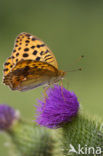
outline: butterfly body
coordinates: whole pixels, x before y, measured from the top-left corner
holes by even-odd
[[[21,33],[17,38],[16,43],[16,47],[19,47],[14,49],[11,57],[8,58],[4,65],[4,77],[3,82],[7,85],[13,90],[25,91],[28,90],[44,85],[50,85],[57,82],[63,78],[66,72],[58,70],[58,66],[54,55],[53,54],[49,49],[47,46],[44,46],[45,44],[37,38],[27,33]],[[22,46],[18,46],[20,45],[21,42],[22,44]],[[29,43],[28,45],[27,47],[27,43]]]

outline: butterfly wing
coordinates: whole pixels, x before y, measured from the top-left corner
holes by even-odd
[[[29,60],[22,60],[20,61],[19,61],[9,74],[4,78],[4,83],[9,86],[12,90],[18,90],[23,91],[28,90],[34,88],[35,88],[44,84],[51,84],[58,76],[58,70],[53,66],[45,62]]]
[[[25,33],[21,33],[16,39],[11,57],[7,59],[7,60],[4,65],[4,77],[3,82],[7,85],[13,90],[22,90],[20,91],[31,89],[40,86],[44,84],[50,84],[57,81],[60,76],[63,75],[58,69],[58,67],[56,59],[51,50],[47,47],[45,43],[36,37],[31,35],[32,34]]]
[[[3,73],[4,71],[4,76],[6,76],[12,69],[14,65],[13,64],[12,58],[10,57],[9,57],[4,64],[4,68]]]
[[[14,48],[12,54],[13,63],[15,64],[20,61],[23,60],[28,60],[32,59],[30,60],[41,61],[46,62],[52,65],[57,68],[58,68],[57,62],[55,57],[52,52],[46,45],[46,44],[35,36],[30,35],[32,34],[26,33],[21,33],[21,35],[20,33],[16,39],[14,46]]]

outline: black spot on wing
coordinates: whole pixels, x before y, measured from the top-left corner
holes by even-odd
[[[16,59],[16,62],[18,62],[18,59]]]
[[[23,57],[28,57],[29,56],[26,52],[25,54],[24,52]]]
[[[36,55],[37,54],[37,50],[36,50],[31,54]]]
[[[19,53],[16,53],[16,56],[19,56]]]
[[[47,58],[52,55],[47,55],[43,58]]]
[[[11,63],[9,62],[7,62],[3,65],[7,66]]]
[[[30,47],[33,49],[36,47],[34,46]]]
[[[26,70],[26,71],[30,69],[30,67],[29,66],[25,66],[24,70]]]
[[[13,52],[14,53],[17,51],[14,49]]]
[[[46,50],[45,53],[46,54],[50,51],[48,50]]]
[[[35,41],[37,39],[33,37],[32,40],[33,41]]]
[[[28,37],[32,36],[28,33],[25,35]]]
[[[8,71],[10,69],[6,68],[5,67],[4,71]]]
[[[44,51],[42,51],[41,50],[40,55],[43,55]]]
[[[24,42],[28,43],[31,41],[27,40]]]
[[[15,47],[19,47],[18,46],[16,43]]]
[[[46,61],[53,58],[54,57],[48,57],[50,58],[46,58],[45,61]]]
[[[20,50],[22,48],[20,47],[17,49]]]
[[[10,58],[14,59],[16,57],[13,56]]]
[[[40,57],[38,57],[37,56],[36,61],[40,61]]]
[[[37,49],[38,48],[45,46],[45,44],[40,44],[42,45],[37,45]]]
[[[25,48],[24,51],[29,51],[29,48]]]

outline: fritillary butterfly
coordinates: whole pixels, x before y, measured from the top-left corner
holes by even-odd
[[[32,89],[45,84],[49,85],[57,82],[63,78],[65,74],[65,72],[60,70],[58,70],[58,67],[56,59],[51,50],[47,47],[45,43],[35,36],[30,35],[32,34],[26,33],[22,33],[18,35],[15,42],[13,51],[11,55],[6,61],[4,64],[4,74],[3,83],[4,83],[9,86],[12,90],[16,90],[23,91],[27,90]]]

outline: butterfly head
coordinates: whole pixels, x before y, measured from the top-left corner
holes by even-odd
[[[67,72],[65,72],[61,70],[59,70],[59,74],[61,78],[65,78],[64,77],[66,73]]]
[[[61,70],[59,70],[58,73],[57,81],[62,80],[64,77],[66,73],[67,72],[65,72]]]

